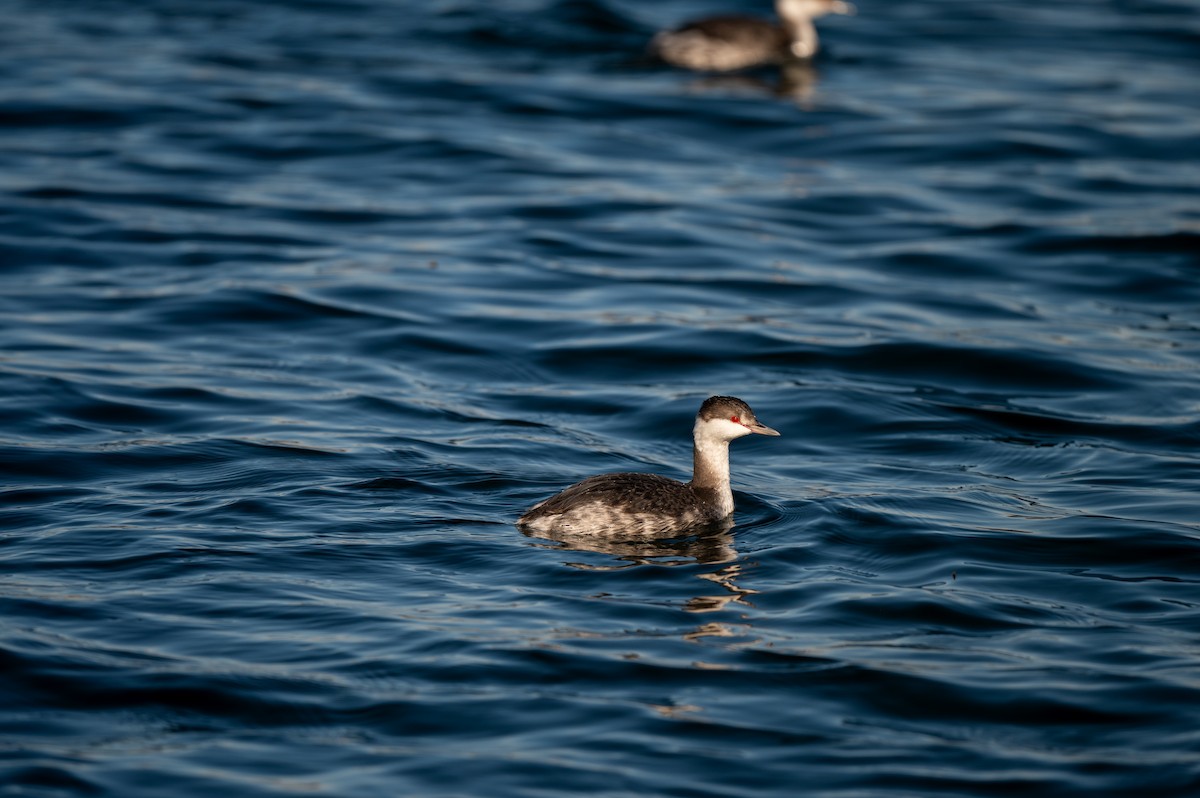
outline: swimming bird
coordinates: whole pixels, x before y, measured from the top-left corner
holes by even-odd
[[[674,30],[659,32],[650,43],[650,52],[671,65],[699,71],[729,71],[770,64],[778,64],[793,60],[811,59],[818,51],[818,39],[813,19],[832,13],[850,15],[857,12],[852,4],[843,0],[776,0],[775,7],[779,22],[739,15],[717,16],[694,21]]]
[[[687,483],[654,474],[620,473],[593,476],[567,488],[528,510],[518,521],[519,525],[536,532],[650,535],[664,535],[727,519],[734,509],[730,480],[728,446],[732,440],[754,433],[777,437],[779,432],[759,422],[751,408],[739,398],[715,395],[704,402],[697,413],[693,429],[693,479]]]

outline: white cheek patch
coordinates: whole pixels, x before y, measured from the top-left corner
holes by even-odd
[[[712,430],[717,433],[720,437],[727,439],[731,439],[750,434],[751,430],[742,424],[731,421],[727,419],[717,419],[707,422]]]

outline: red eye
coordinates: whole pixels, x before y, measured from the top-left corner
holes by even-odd
[[[730,420],[734,423],[740,423],[740,419],[739,417],[735,415],[736,416],[731,416]]]

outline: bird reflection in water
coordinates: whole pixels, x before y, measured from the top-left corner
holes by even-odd
[[[600,553],[615,557],[619,562],[608,564],[599,564],[567,561],[566,565],[584,570],[615,571],[647,565],[669,566],[706,565],[722,565],[717,570],[697,575],[702,579],[720,586],[727,592],[715,595],[699,595],[688,600],[683,607],[690,612],[713,612],[726,608],[730,603],[750,605],[747,597],[758,592],[739,586],[735,581],[742,573],[742,564],[738,562],[732,534],[733,519],[728,519],[701,527],[684,537],[669,538],[628,536],[619,537],[567,532],[539,532],[535,534],[523,529],[525,535],[536,541],[553,541],[557,546],[546,543],[534,544],[547,548]]]
[[[698,78],[689,82],[689,88],[698,92],[746,92],[769,95],[777,99],[794,103],[803,110],[813,110],[818,82],[818,72],[813,64],[806,62],[783,64],[772,70],[772,77],[756,73],[714,74]]]

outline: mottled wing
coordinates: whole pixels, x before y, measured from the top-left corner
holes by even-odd
[[[625,532],[651,534],[674,530],[706,520],[699,506],[696,495],[690,486],[672,479],[650,474],[620,473],[592,477],[570,487],[530,509],[517,523],[534,529],[605,533]]]
[[[573,485],[535,506],[521,518],[523,522],[532,515],[545,515],[561,513],[571,508],[596,501],[626,508],[631,512],[644,512],[665,509],[695,502],[690,488],[684,483],[654,474],[618,473],[594,476]]]
[[[766,20],[741,16],[722,16],[699,20],[672,31],[659,34],[652,43],[652,51],[667,62],[685,68],[712,71],[728,71],[779,61],[787,43],[786,33],[778,26]]]

